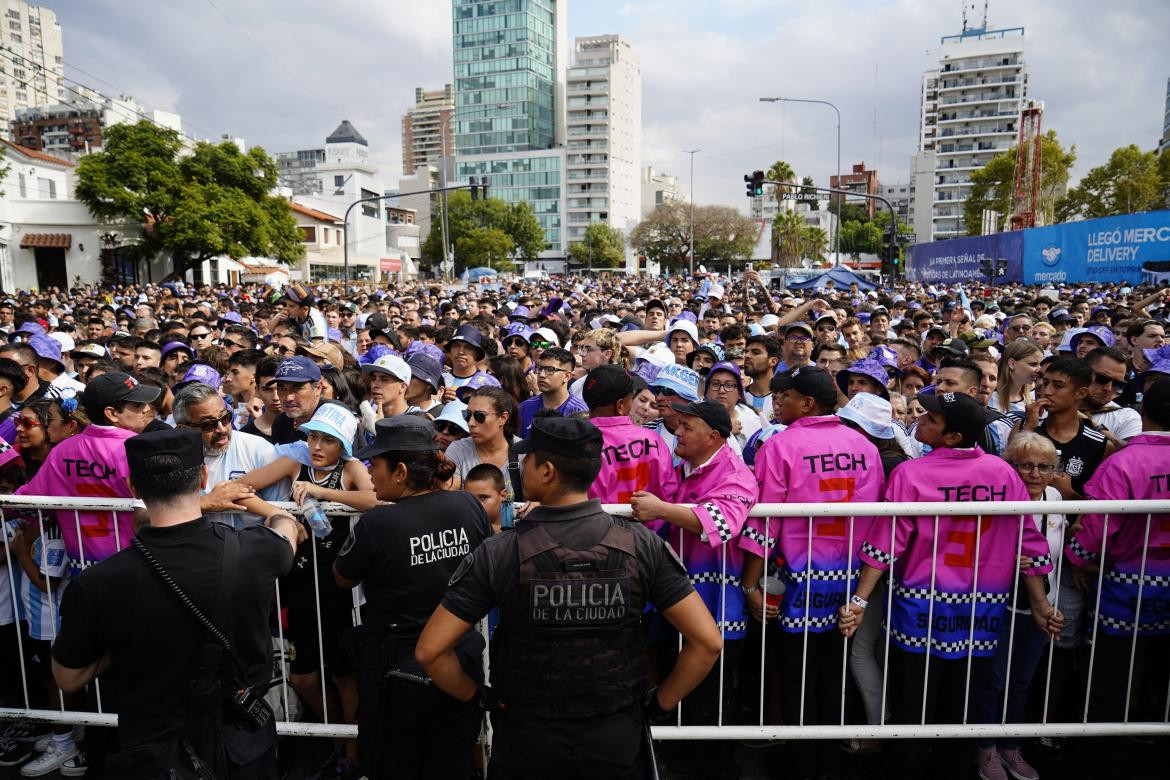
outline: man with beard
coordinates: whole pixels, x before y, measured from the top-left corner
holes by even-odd
[[[744,359],[744,373],[752,379],[745,389],[747,400],[761,416],[764,422],[770,422],[773,416],[772,411],[770,383],[781,357],[781,347],[771,336],[758,335],[750,337],[747,341]]]
[[[1142,432],[1141,416],[1135,409],[1119,405],[1116,400],[1126,387],[1127,367],[1125,354],[1114,348],[1097,348],[1088,353],[1084,359],[1092,374],[1088,395],[1081,402],[1080,409],[1090,415],[1094,428],[1106,436],[1119,439],[1113,444],[1120,449],[1123,443]]]
[[[781,345],[781,361],[775,370],[779,372],[811,364],[810,359],[814,335],[811,327],[803,322],[789,324],[784,331],[784,339]]]
[[[201,434],[207,477],[205,495],[214,486],[237,478],[248,472],[270,463],[277,458],[275,446],[259,436],[232,429],[232,412],[217,391],[208,385],[196,382],[183,387],[173,401],[173,412],[177,427],[195,430]],[[264,518],[244,512],[208,512],[205,517],[239,529],[260,524]],[[285,479],[258,492],[258,496],[266,501],[282,501],[288,499],[291,489],[290,480]]]

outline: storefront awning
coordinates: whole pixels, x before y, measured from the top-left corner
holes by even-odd
[[[67,250],[71,248],[72,238],[71,234],[65,233],[26,233],[21,240],[20,248],[44,248],[65,249]]]

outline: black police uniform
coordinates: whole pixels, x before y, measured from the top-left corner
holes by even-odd
[[[108,654],[111,663],[100,679],[103,708],[119,714],[117,737],[105,776],[154,777],[146,767],[168,768],[169,756],[188,717],[188,689],[200,665],[202,647],[210,640],[206,632],[133,547],[83,571],[64,592],[61,607],[61,629],[53,646],[53,657],[66,668],[83,669]],[[178,585],[207,617],[214,613],[226,534],[238,537],[240,562],[233,596],[231,625],[218,627],[232,640],[246,682],[265,687],[272,674],[270,622],[275,580],[291,567],[292,551],[287,540],[263,525],[237,530],[201,517],[170,527],[142,527],[137,536]],[[231,778],[276,776],[275,723],[257,731],[240,727],[227,713],[224,724],[224,745]],[[172,437],[192,433],[201,463],[202,453],[198,435],[187,431],[171,431],[143,436]]]
[[[362,767],[372,778],[467,779],[472,769],[473,746],[482,720],[477,704],[458,701],[434,687],[413,657],[419,634],[439,603],[459,562],[492,534],[490,522],[480,502],[464,491],[436,491],[404,498],[366,512],[355,525],[336,558],[335,569],[344,579],[361,582],[366,601],[362,626],[354,631],[354,647],[358,656],[358,749]],[[473,628],[457,648],[465,671],[477,681],[482,681],[483,637]],[[433,427],[430,422],[413,416],[410,420],[379,421],[379,429],[397,424],[426,427],[433,442]]]
[[[683,565],[662,539],[641,526],[605,514],[596,499],[573,505],[535,508],[520,524],[488,540],[460,566],[441,604],[459,618],[473,624],[499,604],[501,620],[492,638],[491,669],[493,691],[503,706],[492,713],[493,751],[489,772],[492,778],[641,778],[647,769],[641,703],[648,684],[647,656],[642,637],[641,618],[647,603],[666,611],[693,591]]]

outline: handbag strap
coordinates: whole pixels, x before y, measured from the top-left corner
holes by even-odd
[[[135,537],[131,543],[155,574],[211,637],[215,639],[218,645],[204,645],[203,670],[210,672],[220,666],[214,656],[219,654],[209,652],[209,647],[227,652],[238,672],[242,668],[230,639],[199,608],[186,594],[141,540]],[[221,552],[219,580],[214,609],[215,621],[221,625],[228,625],[233,602],[239,563],[239,539],[231,529],[225,529],[224,543]]]
[[[507,466],[512,492],[512,500],[517,503],[524,502],[523,485],[523,474],[518,455],[514,450],[514,446],[510,446]]]

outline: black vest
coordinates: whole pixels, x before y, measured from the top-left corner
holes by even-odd
[[[500,604],[500,622],[491,641],[491,681],[501,702],[512,712],[538,717],[561,718],[604,717],[639,703],[648,685],[648,664],[640,620],[647,599],[637,574],[635,536],[624,519],[616,518],[598,545],[579,551],[563,547],[538,523],[518,525],[515,532],[520,567],[517,588]]]

